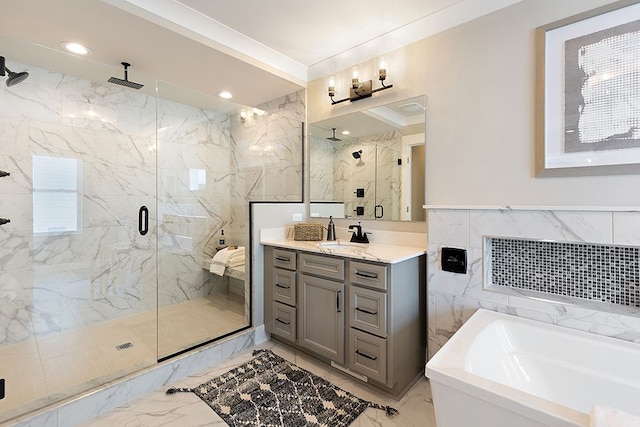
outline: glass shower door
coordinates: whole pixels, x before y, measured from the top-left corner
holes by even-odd
[[[156,334],[156,229],[154,225],[156,200],[155,117],[154,97],[103,82],[92,82],[7,59],[7,67],[30,71],[29,79],[13,87],[0,86],[0,170],[6,172],[0,179],[0,217],[10,220],[0,228],[0,422],[88,390],[157,362]],[[139,212],[141,205],[149,209],[149,231],[142,236],[139,227]]]
[[[245,247],[244,238],[232,230],[232,162],[231,121],[228,111],[236,111],[232,103],[222,104],[219,99],[158,82],[158,335],[158,355],[162,359],[249,326],[248,299],[248,288],[245,271],[245,256],[241,257],[241,264],[225,270],[223,275],[217,275],[209,271],[211,262],[218,250],[230,245]],[[169,100],[178,98],[186,102]]]

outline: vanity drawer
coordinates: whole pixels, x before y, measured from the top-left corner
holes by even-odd
[[[273,309],[273,329],[272,333],[278,336],[286,339],[295,343],[296,337],[296,319],[297,317],[296,308],[285,305],[278,302],[274,302]]]
[[[296,272],[277,268],[273,268],[273,300],[292,306],[296,306]]]
[[[276,267],[292,270],[296,270],[296,252],[277,248],[274,248],[272,252],[272,257],[273,265]]]
[[[300,253],[300,260],[299,271],[310,274],[340,281],[344,280],[344,260],[336,257],[315,255],[306,253]]]
[[[371,379],[382,383],[386,383],[387,377],[387,343],[385,339],[363,332],[354,329],[350,329],[349,358],[349,368],[354,371],[364,375]]]
[[[387,265],[369,264],[355,261],[350,263],[349,278],[351,283],[355,283],[378,289],[387,290]]]
[[[350,319],[350,326],[377,335],[386,339],[387,333],[387,294],[382,292],[350,285],[349,297]]]

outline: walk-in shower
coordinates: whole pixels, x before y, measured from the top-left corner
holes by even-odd
[[[10,88],[0,84],[0,171],[7,173],[0,178],[0,218],[11,219],[0,227],[0,387],[5,394],[0,399],[0,424],[17,416],[89,390],[110,381],[153,366],[162,360],[251,326],[251,294],[248,265],[236,266],[220,277],[208,270],[224,231],[225,245],[246,246],[249,259],[248,202],[255,200],[301,200],[302,126],[298,112],[281,116],[266,108],[243,122],[239,118],[240,107],[229,103],[224,111],[206,105],[218,105],[221,101],[158,81],[138,91],[105,82],[113,69],[96,82],[7,57],[9,69],[29,69],[30,79]],[[294,105],[279,99],[269,105]]]

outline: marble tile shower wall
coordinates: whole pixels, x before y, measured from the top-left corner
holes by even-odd
[[[302,160],[303,152],[302,127],[305,117],[305,91],[299,91],[259,106],[242,120],[239,114],[231,116],[231,230],[233,239],[238,239],[238,243],[248,244],[249,236],[249,201],[302,201]]]
[[[483,286],[483,236],[531,239],[544,239],[563,242],[587,242],[597,244],[607,244],[640,246],[640,212],[556,210],[464,209],[429,209],[428,214],[428,237],[429,241],[427,274],[428,284],[428,345],[429,357],[433,356],[471,315],[480,307],[572,328],[640,343],[640,310],[632,307],[624,309],[617,307],[588,304],[581,305],[529,298],[523,295],[508,294],[486,290]],[[440,253],[445,246],[464,248],[468,251],[468,273],[464,275],[442,271]]]
[[[12,172],[0,184],[0,216],[10,218],[12,222],[0,228],[0,342],[7,345],[23,342],[36,336],[59,332],[155,307],[155,229],[151,227],[148,236],[137,235],[137,210],[140,205],[155,206],[155,155],[149,155],[155,148],[155,100],[139,93],[112,85],[92,82],[35,67],[18,65],[18,69],[29,69],[30,78],[13,88],[0,87],[0,169]],[[77,159],[77,174],[78,232],[54,233],[34,233],[33,185],[34,181],[34,157]]]
[[[230,116],[164,100],[158,99],[158,110],[159,173],[158,216],[159,220],[158,241],[158,298],[160,307],[206,296],[219,279],[201,268],[203,261],[214,255],[220,231],[228,226],[231,211],[230,172],[231,147],[230,138]],[[158,92],[162,95],[162,84]]]

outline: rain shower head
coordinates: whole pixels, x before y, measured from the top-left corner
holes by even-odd
[[[325,138],[327,139],[335,142],[336,141],[341,141],[341,139],[337,138],[336,135],[336,128],[332,128],[333,134],[333,136],[331,137]]]
[[[7,73],[9,76],[6,81],[7,88],[18,84],[23,81],[29,76],[29,72],[18,72],[20,73],[13,72],[6,67],[5,62],[5,58],[0,55],[0,76],[5,76]]]
[[[358,150],[360,151],[356,151],[352,152],[352,156],[356,159],[360,159],[361,158],[362,150]]]
[[[128,80],[128,72],[127,70],[130,64],[126,62],[121,62],[124,68],[124,80],[114,77],[109,78],[108,81],[110,83],[116,84],[134,89],[139,90],[145,85],[138,83],[132,82]]]

